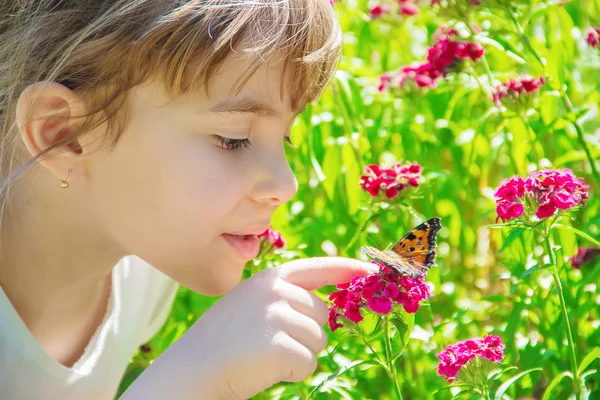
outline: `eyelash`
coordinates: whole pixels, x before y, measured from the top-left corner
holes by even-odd
[[[251,142],[247,139],[233,139],[220,136],[215,136],[217,141],[217,145],[222,148],[226,150],[237,150],[243,147],[247,149],[251,148],[252,146]],[[290,136],[285,136],[285,140],[287,144],[295,148],[296,147],[292,142]]]

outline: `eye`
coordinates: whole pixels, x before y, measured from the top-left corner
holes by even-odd
[[[247,149],[251,148],[251,142],[247,139],[233,139],[225,137],[219,136],[215,136],[217,144],[220,147],[227,150],[235,150],[239,149],[243,147]]]

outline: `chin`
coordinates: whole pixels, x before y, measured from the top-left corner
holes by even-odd
[[[232,263],[225,266],[221,265],[215,267],[211,274],[206,274],[202,276],[197,275],[185,280],[189,282],[181,282],[183,285],[196,292],[208,296],[219,296],[227,293],[240,283],[244,266],[243,262],[238,266]]]

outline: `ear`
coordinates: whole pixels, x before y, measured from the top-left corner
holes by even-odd
[[[16,111],[16,122],[23,141],[32,156],[36,156],[56,144],[70,134],[74,134],[84,119],[80,116],[85,115],[85,107],[81,98],[72,90],[58,83],[45,81],[32,84],[23,91],[18,99]],[[75,157],[83,152],[79,142],[75,140],[56,147],[57,154],[49,157],[44,156],[39,162],[59,179],[66,179],[69,169],[75,169]]]

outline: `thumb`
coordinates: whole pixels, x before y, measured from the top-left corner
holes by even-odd
[[[326,285],[332,285],[346,283],[350,281],[354,276],[363,276],[379,272],[379,267],[375,264],[348,258],[336,257],[318,257],[312,258],[295,260],[279,266],[279,276],[288,282],[308,290],[313,290]]]

